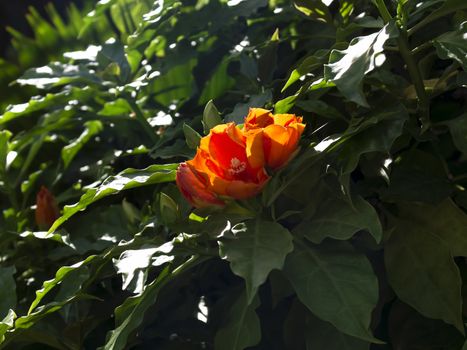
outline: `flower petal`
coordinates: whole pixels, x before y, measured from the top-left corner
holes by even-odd
[[[263,128],[274,123],[274,118],[271,112],[268,110],[260,108],[250,108],[249,112],[245,119],[244,129],[247,131],[252,129]]]
[[[257,168],[264,167],[265,163],[264,151],[263,142],[263,130],[261,129],[251,131],[246,134],[246,155],[249,163],[252,168]]]
[[[184,196],[192,205],[198,208],[213,206],[222,206],[226,204],[218,198],[214,193],[208,190],[206,182],[202,177],[198,175],[196,170],[191,167],[186,161],[185,163],[181,163],[177,171],[176,180],[177,185]]]
[[[264,150],[266,158],[266,162],[267,166],[273,169],[276,169],[286,164],[297,146],[300,135],[298,131],[294,128],[288,128],[278,125],[271,125],[264,129],[264,133],[265,137],[264,142]]]

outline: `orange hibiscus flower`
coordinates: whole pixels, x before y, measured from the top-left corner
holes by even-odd
[[[44,186],[41,186],[40,190],[36,197],[36,202],[35,219],[36,223],[41,230],[46,230],[50,228],[54,222],[60,215],[58,206],[55,198],[51,192]]]
[[[240,129],[233,123],[221,124],[213,128],[208,135],[202,138],[196,154],[193,159],[181,164],[177,172],[176,180],[177,184],[185,198],[195,207],[221,206],[225,204],[224,200],[229,198],[238,199],[244,199],[255,196],[262,189],[269,179],[266,169],[276,169],[286,164],[293,155],[297,148],[299,139],[305,127],[301,118],[294,115],[286,114],[273,115],[270,111],[258,108],[252,108],[245,120],[244,128]]]
[[[255,156],[262,151],[262,145],[255,143],[250,143],[244,133],[233,123],[219,125],[213,128],[207,137],[203,137],[194,159],[181,164],[177,173],[177,183],[181,191],[190,203],[196,207],[203,207],[223,203],[221,197],[227,197],[238,199],[245,199],[256,195],[263,187],[269,178],[260,159]]]
[[[259,108],[251,108],[245,120],[244,128],[249,135],[248,137],[254,139],[258,143],[262,142],[265,162],[268,168],[275,170],[285,165],[293,156],[297,148],[299,140],[305,128],[305,124],[302,123],[303,118],[290,114],[279,114],[273,115],[270,111]]]

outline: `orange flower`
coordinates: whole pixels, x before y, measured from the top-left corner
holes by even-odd
[[[199,175],[197,171],[193,167],[186,163],[181,163],[177,171],[176,178],[177,185],[184,196],[192,205],[199,208],[211,206],[223,206],[225,203],[221,200],[212,192],[207,187],[207,183],[205,179]]]
[[[297,148],[300,137],[304,130],[305,126],[302,122],[303,118],[290,114],[282,114],[272,115],[269,111],[258,108],[251,108],[248,115],[245,119],[245,124],[244,128],[247,133],[247,137],[253,139],[257,144],[262,143],[263,147],[263,157],[266,164],[269,168],[274,170],[283,166],[292,158]]]
[[[254,196],[259,193],[269,179],[266,168],[274,170],[286,164],[293,156],[297,149],[299,140],[305,126],[302,122],[302,118],[289,114],[283,114],[273,115],[270,111],[259,108],[251,108],[245,122],[243,129],[238,128],[234,123],[222,124],[215,126],[208,135],[202,138],[196,154],[194,158],[180,165],[177,172],[176,181],[182,193],[194,207],[205,207],[225,204],[224,200],[229,198],[238,199],[245,199]]]
[[[269,125],[274,124],[274,117],[272,113],[268,110],[260,108],[250,108],[248,114],[245,118],[244,129],[248,131],[254,129],[263,128]]]
[[[41,230],[46,230],[50,228],[56,219],[60,216],[59,209],[54,196],[45,186],[41,186],[41,188],[36,197],[36,204],[35,219],[36,223]]]
[[[264,168],[264,161],[256,156],[263,153],[262,146],[252,138],[247,138],[243,132],[232,123],[218,125],[213,128],[208,136],[202,138],[194,159],[181,164],[177,172],[177,184],[190,203],[196,207],[202,207],[214,204],[221,199],[213,200],[217,196],[238,199],[245,199],[256,195],[263,187],[269,178]]]

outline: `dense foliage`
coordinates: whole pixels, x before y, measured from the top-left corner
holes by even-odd
[[[54,28],[74,27],[76,45],[89,44],[81,50],[68,52],[44,66],[25,71],[9,89],[25,87],[34,95],[23,103],[8,106],[0,117],[0,282],[0,349],[248,349],[465,349],[465,282],[467,278],[467,90],[467,4],[466,0],[314,0],[182,0],[100,0],[91,12]],[[178,164],[194,157],[200,138],[221,122],[242,124],[251,106],[302,116],[305,127],[298,152],[285,166],[267,170],[270,178],[256,197],[228,202],[226,206],[192,208],[174,183]]]

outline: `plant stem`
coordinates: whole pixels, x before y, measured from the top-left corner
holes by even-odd
[[[406,64],[409,75],[414,85],[418,100],[418,106],[420,114],[420,120],[422,127],[422,132],[426,131],[430,127],[429,112],[429,103],[430,103],[419,68],[415,61],[409,48],[407,32],[405,28],[399,26],[399,35],[397,39],[400,53]],[[387,23],[393,19],[386,6],[383,0],[373,0],[378,10],[385,23]]]
[[[400,34],[397,40],[399,45],[400,53],[406,64],[408,72],[413,83],[417,94],[418,99],[418,103],[420,114],[420,120],[422,127],[422,132],[426,131],[430,127],[429,108],[430,101],[426,92],[424,84],[419,68],[414,59],[408,46],[407,39],[407,34],[405,30],[401,28]]]
[[[130,98],[125,99],[127,100],[141,125],[153,143],[154,146],[159,140],[159,139],[155,132],[152,128],[147,119],[146,119],[138,105]]]

